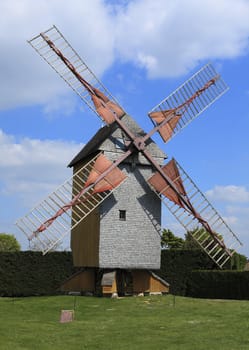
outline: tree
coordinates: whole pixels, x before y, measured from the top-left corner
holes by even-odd
[[[189,231],[185,234],[185,238],[184,249],[190,250],[195,249],[201,249],[200,245],[199,245],[193,237],[198,231],[198,237],[202,236],[201,237],[201,239],[200,244],[201,242],[205,242],[205,244],[207,244],[212,241],[214,242],[209,246],[210,250],[216,243],[213,239],[211,234],[203,228],[198,228],[198,227],[194,229],[190,231]],[[214,233],[218,240],[223,241],[223,239],[222,235],[218,233]]]
[[[189,231],[185,234],[184,249],[188,250],[197,249],[201,249],[200,245],[196,242],[192,235],[192,232],[193,234],[195,230],[191,231]],[[205,233],[204,235],[205,237],[203,238],[206,238],[208,234],[209,233]],[[200,233],[204,233],[205,230],[203,229],[201,229],[202,232]]]
[[[15,237],[15,236],[11,234],[1,233],[0,234],[0,252],[13,252],[20,251],[21,248],[19,243]]]
[[[247,262],[247,257],[245,255],[235,252],[230,262],[230,268],[233,270],[247,270],[246,266]]]
[[[163,229],[161,239],[161,247],[164,249],[183,249],[184,243],[184,239],[181,238],[174,235],[171,230],[167,229]]]

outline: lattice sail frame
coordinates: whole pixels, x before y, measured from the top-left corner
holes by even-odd
[[[87,184],[92,173],[97,160],[101,156],[105,157],[100,153],[83,166],[71,177],[60,186],[50,195],[36,206],[27,214],[23,217],[17,220],[16,224],[21,231],[25,234],[36,250],[40,250],[45,254],[52,249],[61,243],[65,237],[74,228],[104,201],[108,197],[125,181],[126,177],[124,173],[119,182],[111,190],[109,185],[109,189],[99,192],[99,188],[95,189],[97,185],[93,183],[88,186],[86,191],[81,195],[82,191]],[[73,198],[77,198],[77,202],[72,206],[71,205]],[[56,218],[51,220],[51,212]],[[55,215],[60,212],[60,215]],[[110,184],[109,180],[106,181]]]
[[[162,201],[163,203],[178,221],[200,246],[221,269],[238,248],[243,245],[240,241],[209,201],[179,164],[175,160],[179,173],[179,178],[177,178],[172,182],[176,183],[180,178],[188,198],[195,209],[202,218],[207,221],[213,232],[217,233],[218,237],[223,236],[220,239],[225,246],[223,248],[215,239],[212,235],[207,232],[199,220],[183,206],[180,206],[159,192],[152,186],[148,180],[149,185]],[[165,187],[162,192],[167,191],[167,187]]]
[[[51,48],[44,38],[44,36],[51,40],[70,63],[77,71],[78,74],[92,86],[97,89],[107,97],[107,99],[119,106],[118,102],[95,75],[72,47],[55,25],[52,27],[28,41],[28,42],[35,50],[59,75],[76,93],[91,109],[98,117],[102,117],[98,113],[91,97],[86,89],[72,72]]]
[[[196,73],[188,80],[151,110],[148,114],[154,124],[157,125],[156,119],[160,116],[168,121],[167,125],[166,136],[164,136],[163,127],[158,130],[161,136],[166,143],[168,141],[173,137],[212,104],[228,90],[228,87],[220,75],[219,76],[211,64],[207,64]]]

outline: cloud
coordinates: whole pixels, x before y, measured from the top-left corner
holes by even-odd
[[[66,167],[69,162],[82,146],[76,143],[57,140],[42,140],[25,138],[18,140],[13,136],[6,134],[0,130],[0,193],[7,198],[19,202],[21,207],[24,205],[29,208],[63,182],[71,176],[72,171]]]
[[[230,226],[232,230],[239,238],[245,246],[241,248],[241,252],[248,255],[248,243],[249,213],[249,190],[244,186],[229,185],[227,186],[216,186],[212,189],[205,192],[207,197],[215,206],[221,214],[226,223]]]
[[[237,215],[242,215],[247,216],[248,219],[249,216],[249,206],[247,207],[248,206],[241,207],[243,206],[228,205],[226,208],[228,213],[230,214]]]
[[[160,0],[156,1],[146,0],[131,1],[126,8],[118,14],[116,44],[121,59],[135,62],[146,70],[150,78],[176,76],[185,73],[202,60],[233,58],[244,53],[248,46],[249,22],[249,3],[245,0],[219,0],[205,0],[201,1],[191,0],[184,1],[180,0]]]
[[[241,186],[230,185],[228,186],[216,186],[212,189],[207,191],[206,192],[207,197],[211,200],[218,201],[230,202],[245,203],[249,203],[249,191],[245,188],[247,187]]]
[[[67,116],[71,115],[75,112],[77,108],[77,104],[75,98],[67,96],[56,96],[50,100],[45,106],[43,110],[44,114],[50,119],[54,119],[55,117],[59,116],[61,117],[62,115]]]
[[[61,140],[43,140],[27,138],[23,138],[19,139],[11,135],[4,133],[0,128],[0,194],[1,198],[0,227],[1,231],[15,233],[18,240],[22,245],[23,249],[28,249],[27,241],[22,233],[15,227],[14,223],[18,218],[23,216],[33,207],[59,186],[59,185],[72,176],[72,169],[68,169],[67,165],[83,146],[82,144],[78,144]]]
[[[233,226],[237,224],[238,222],[238,217],[234,216],[230,215],[232,216],[224,216],[222,217],[225,222],[229,225],[232,226],[233,224]]]
[[[63,94],[66,90],[65,84],[41,59],[27,43],[26,40],[39,33],[51,27],[52,24],[57,24],[60,29],[66,34],[73,46],[77,46],[79,53],[89,62],[91,62],[91,66],[97,74],[101,74],[113,61],[113,53],[112,22],[108,13],[108,6],[105,6],[103,1],[99,0],[91,0],[91,4],[77,0],[68,1],[52,0],[39,0],[35,3],[31,0],[2,0],[0,4],[0,12],[2,16],[0,24],[0,42],[1,46],[0,67],[1,84],[0,89],[0,109],[4,109],[11,108],[23,105],[40,104],[45,104],[53,98]]]
[[[56,0],[38,0],[34,2],[30,0],[2,0],[0,4],[0,11],[2,18],[0,24],[0,42],[1,46],[0,67],[1,84],[0,89],[0,109],[7,109],[27,105],[38,104],[45,105],[44,111],[50,111],[55,108],[58,103],[58,98],[64,99],[67,90],[64,83],[26,43],[27,39],[50,27],[54,23],[61,30],[72,45],[86,61],[97,75],[101,76],[117,59],[134,64],[146,71],[149,77],[169,77],[184,74],[202,60],[233,58],[243,54],[248,47],[249,25],[249,4],[247,0],[205,0],[201,1],[191,0],[157,0],[112,1],[94,0],[87,2],[79,0],[66,1]],[[70,113],[72,106],[68,103],[67,113]]]

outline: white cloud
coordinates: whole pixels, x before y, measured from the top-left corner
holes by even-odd
[[[244,186],[240,186],[231,185],[227,186],[216,186],[212,189],[205,192],[207,197],[218,210],[221,214],[226,223],[230,226],[233,231],[245,245],[241,248],[240,252],[244,254],[248,255],[248,244],[249,222],[249,190]]]
[[[243,206],[228,205],[226,208],[226,209],[229,214],[238,215],[242,215],[247,217],[248,219],[249,217],[249,206],[247,207],[248,206],[241,207]]]
[[[58,140],[43,140],[24,138],[18,141],[12,136],[5,134],[0,129],[0,189],[1,195],[6,197],[11,198],[15,201],[20,201],[20,205],[26,205],[28,209],[36,202],[44,197],[57,186],[71,176],[72,171],[66,167],[69,162],[82,146],[71,142],[66,142]]]
[[[206,192],[207,197],[211,200],[217,201],[232,202],[245,203],[249,203],[249,191],[245,188],[247,187],[241,186],[230,185],[228,186],[216,186],[212,189],[207,191]]]
[[[29,46],[26,41],[36,34],[49,28],[53,24],[57,24],[69,39],[73,46],[77,46],[77,49],[87,61],[91,62],[91,66],[98,75],[113,62],[113,53],[112,24],[108,13],[108,9],[101,0],[91,0],[91,4],[77,0],[68,1],[54,0],[39,0],[35,2],[31,0],[2,0],[0,4],[1,21],[0,22],[0,43],[1,47],[0,66],[1,85],[0,88],[0,108],[2,109],[36,103],[44,104],[51,100],[54,96],[61,95],[66,89],[65,84],[41,59]]]
[[[6,134],[0,129],[0,225],[1,232],[8,232],[15,233],[18,240],[24,249],[27,249],[27,242],[22,233],[14,225],[15,221],[43,199],[68,178],[72,176],[72,169],[68,169],[67,165],[83,145],[59,140],[44,140],[25,138],[19,140],[13,136]]]
[[[131,1],[125,11],[121,11],[118,18],[116,41],[120,58],[135,62],[146,69],[150,77],[174,76],[182,74],[202,60],[232,58],[242,54],[248,46],[249,24],[249,2],[245,0],[204,0],[200,1],[192,0],[160,0],[156,1],[146,0]]]
[[[53,97],[50,101],[47,102],[43,109],[44,114],[50,119],[54,119],[59,116],[61,117],[62,115],[67,116],[71,115],[76,111],[77,107],[76,99],[70,95],[71,96],[57,96]]]
[[[1,47],[0,66],[1,83],[0,88],[0,109],[12,108],[23,105],[40,104],[49,104],[44,111],[54,109],[58,101],[58,96],[65,94],[67,90],[64,83],[26,43],[27,39],[50,27],[54,22],[63,33],[72,45],[89,64],[97,75],[101,75],[106,69],[110,67],[116,58],[136,64],[145,69],[150,77],[166,77],[180,75],[196,65],[201,60],[232,58],[244,53],[248,46],[249,26],[249,2],[245,0],[204,0],[200,1],[192,0],[143,0],[108,2],[101,0],[82,1],[78,0],[67,1],[57,0],[2,0],[0,4],[1,19],[0,24],[0,43]],[[70,109],[68,104],[68,114]]]
[[[232,216],[224,216],[222,217],[225,222],[230,226],[230,225],[232,226],[233,224],[233,226],[238,223],[238,217],[234,216],[230,215]]]
[[[233,209],[231,208],[227,208],[226,207],[228,216],[224,218],[225,220],[229,225],[241,241],[243,245],[241,249],[242,253],[248,256],[248,251],[249,243],[248,245],[249,225],[249,221],[248,217],[249,211],[249,207],[245,208],[246,207],[237,207]]]

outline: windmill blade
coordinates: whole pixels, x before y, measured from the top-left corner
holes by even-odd
[[[110,93],[98,79],[68,42],[57,28],[55,25],[49,29],[41,33],[30,40],[28,42],[39,54],[61,77],[98,116],[108,124],[110,124],[114,122],[116,118],[121,118],[125,113],[118,103]]]
[[[218,266],[222,268],[227,261],[242,244],[237,237],[228,226],[222,218],[195,184],[178,163],[173,159],[162,168],[164,172],[171,180],[174,183],[176,190],[173,190],[159,172],[156,172],[148,181],[151,187],[170,211],[190,234],[193,238]],[[187,207],[185,203],[189,204]]]
[[[158,131],[164,141],[167,142],[182,129],[187,125],[220,97],[228,90],[228,87],[220,76],[216,72],[211,64],[208,64],[195,74],[175,91],[155,107],[148,114],[155,126],[155,131]]]
[[[75,227],[103,202],[119,185],[125,181],[126,175],[113,163],[101,153],[79,169],[74,175],[60,186],[50,195],[26,215],[18,220],[16,224],[18,227],[27,237],[34,244],[35,248],[41,250],[44,254],[58,245],[71,230]]]

